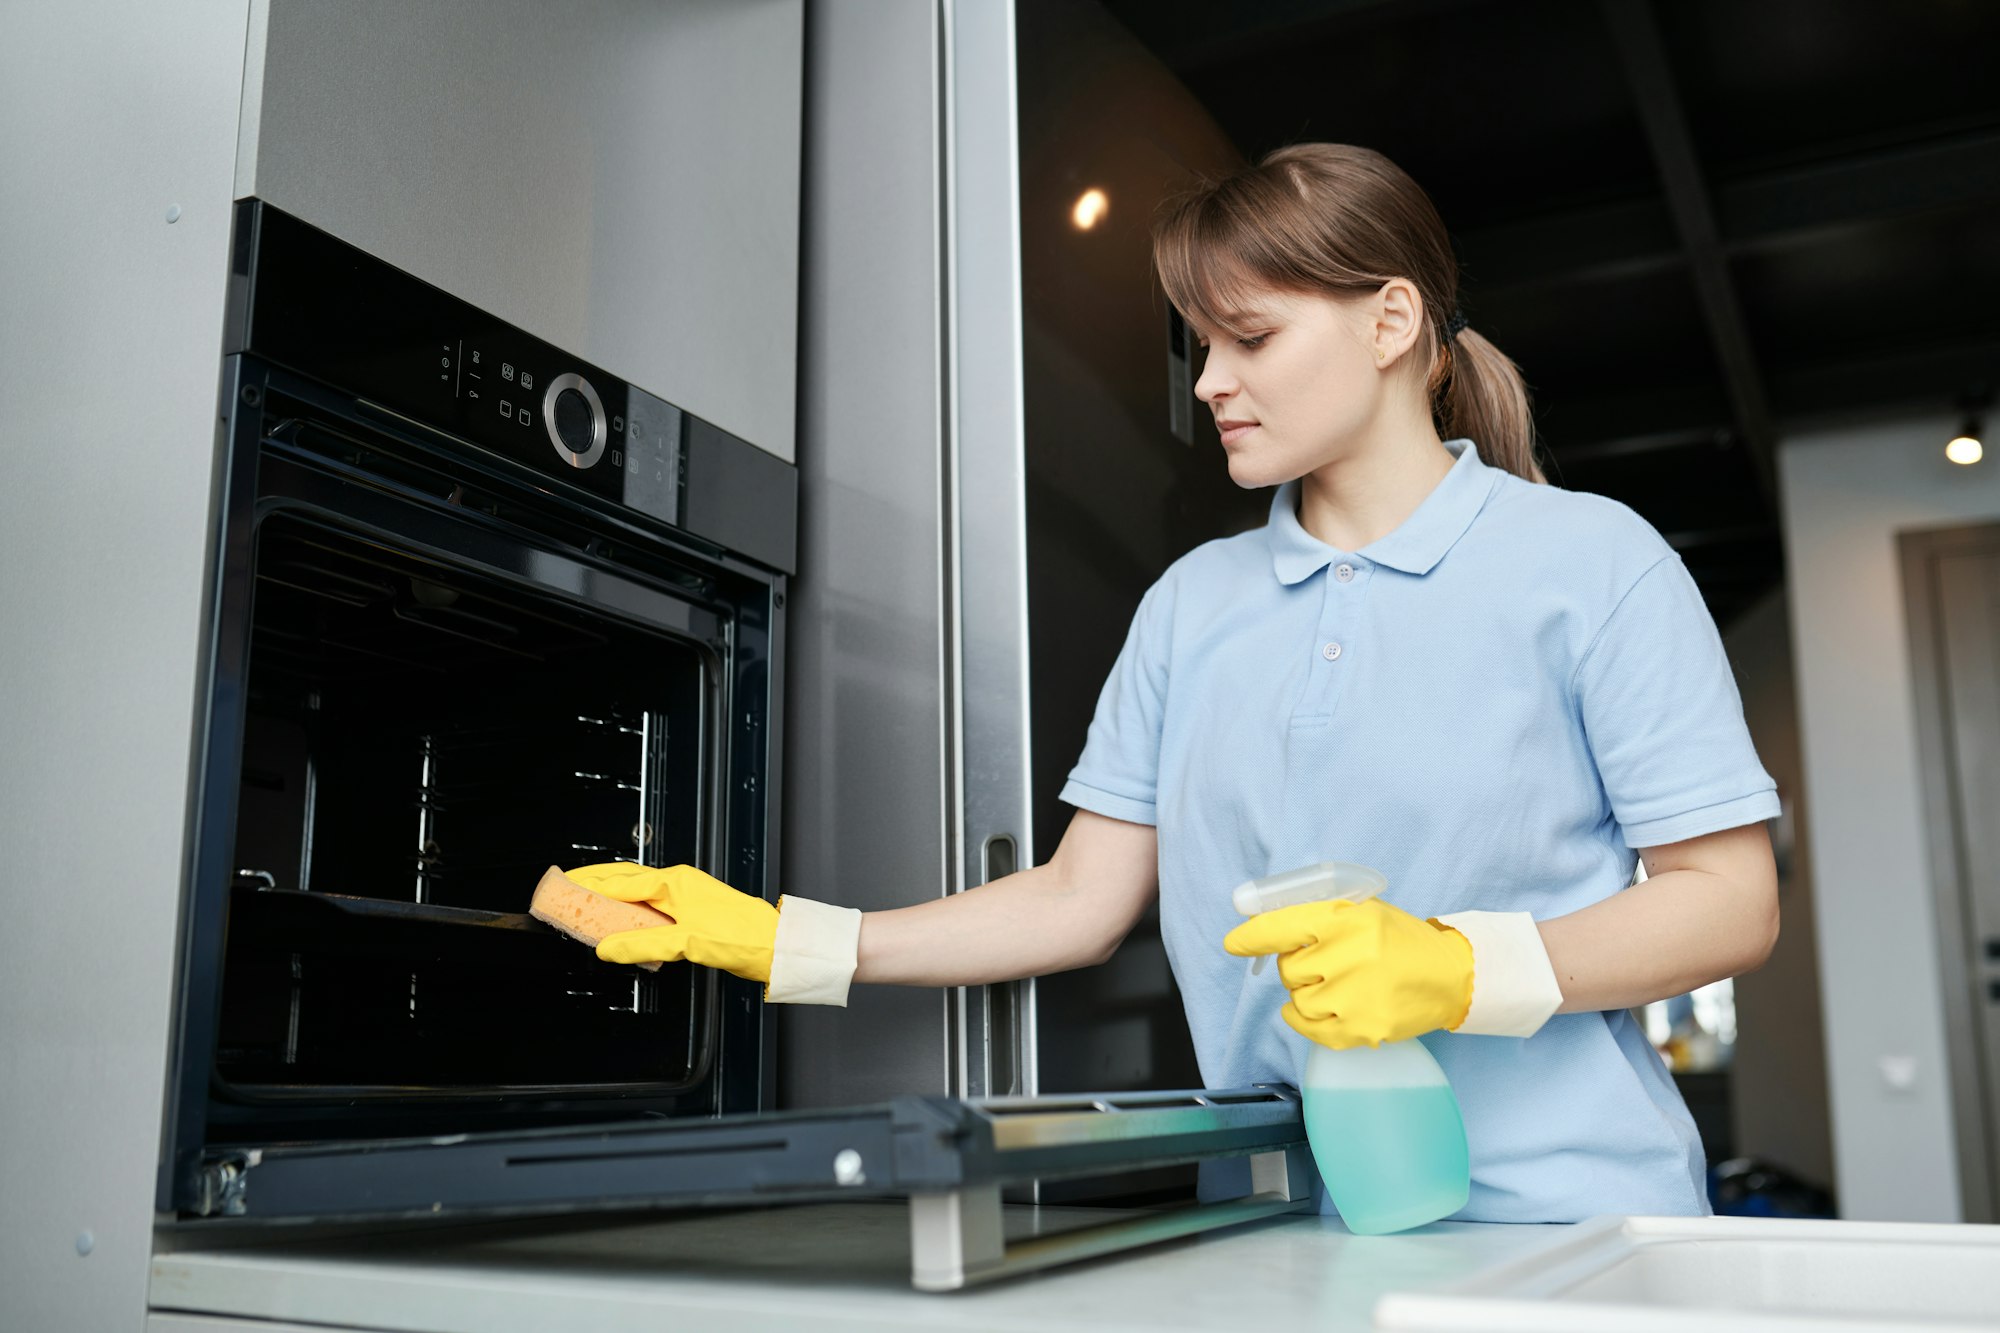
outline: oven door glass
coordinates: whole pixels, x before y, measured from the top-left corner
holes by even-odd
[[[625,858],[664,865],[702,860],[704,664],[692,646],[309,517],[279,512],[258,523],[242,766],[215,1077],[239,1100],[394,1098],[440,1093],[683,1089],[701,1078],[709,1054],[706,977],[685,964],[651,972],[606,964],[523,913],[544,869]]]

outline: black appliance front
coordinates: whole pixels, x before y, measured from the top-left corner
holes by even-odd
[[[771,1051],[758,987],[706,969],[613,967],[524,914],[544,868],[615,859],[700,865],[748,891],[773,894],[784,596],[796,524],[795,470],[749,444],[253,200],[240,206],[223,383],[220,500],[176,1023],[175,1072],[160,1207],[188,1218],[226,1213],[243,1165],[277,1144],[313,1144],[332,1159],[300,1211],[366,1211],[366,1198],[341,1199],[339,1156],[384,1144],[757,1113],[768,1104]],[[518,1206],[573,1203],[574,1186],[555,1178],[530,1188]]]

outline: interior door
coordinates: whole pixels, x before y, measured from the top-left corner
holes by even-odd
[[[1920,730],[1925,760],[1925,795],[1940,923],[1942,977],[1946,988],[1947,1036],[1958,1075],[1953,1081],[1965,1216],[1968,1221],[1991,1221],[2000,1215],[2000,524],[1905,536],[1902,542]]]
[[[1994,1192],[2000,1192],[2000,1018],[2000,532],[1993,533],[1991,549],[1941,555],[1936,566],[1955,803],[1953,811],[1963,857],[1961,871],[1964,896],[1963,939],[1973,994],[1969,997],[1981,1058],[1989,1170],[1995,1170]]]

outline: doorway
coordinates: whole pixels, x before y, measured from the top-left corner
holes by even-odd
[[[1937,914],[1947,1042],[1952,1068],[1952,1105],[1966,1221],[1991,1222],[2000,1217],[2000,523],[1899,535],[1912,658],[1926,828]]]

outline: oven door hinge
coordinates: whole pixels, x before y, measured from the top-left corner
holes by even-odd
[[[261,1161],[261,1150],[249,1149],[217,1154],[205,1159],[198,1170],[194,1211],[199,1216],[241,1216],[247,1212],[245,1197],[248,1172]]]

